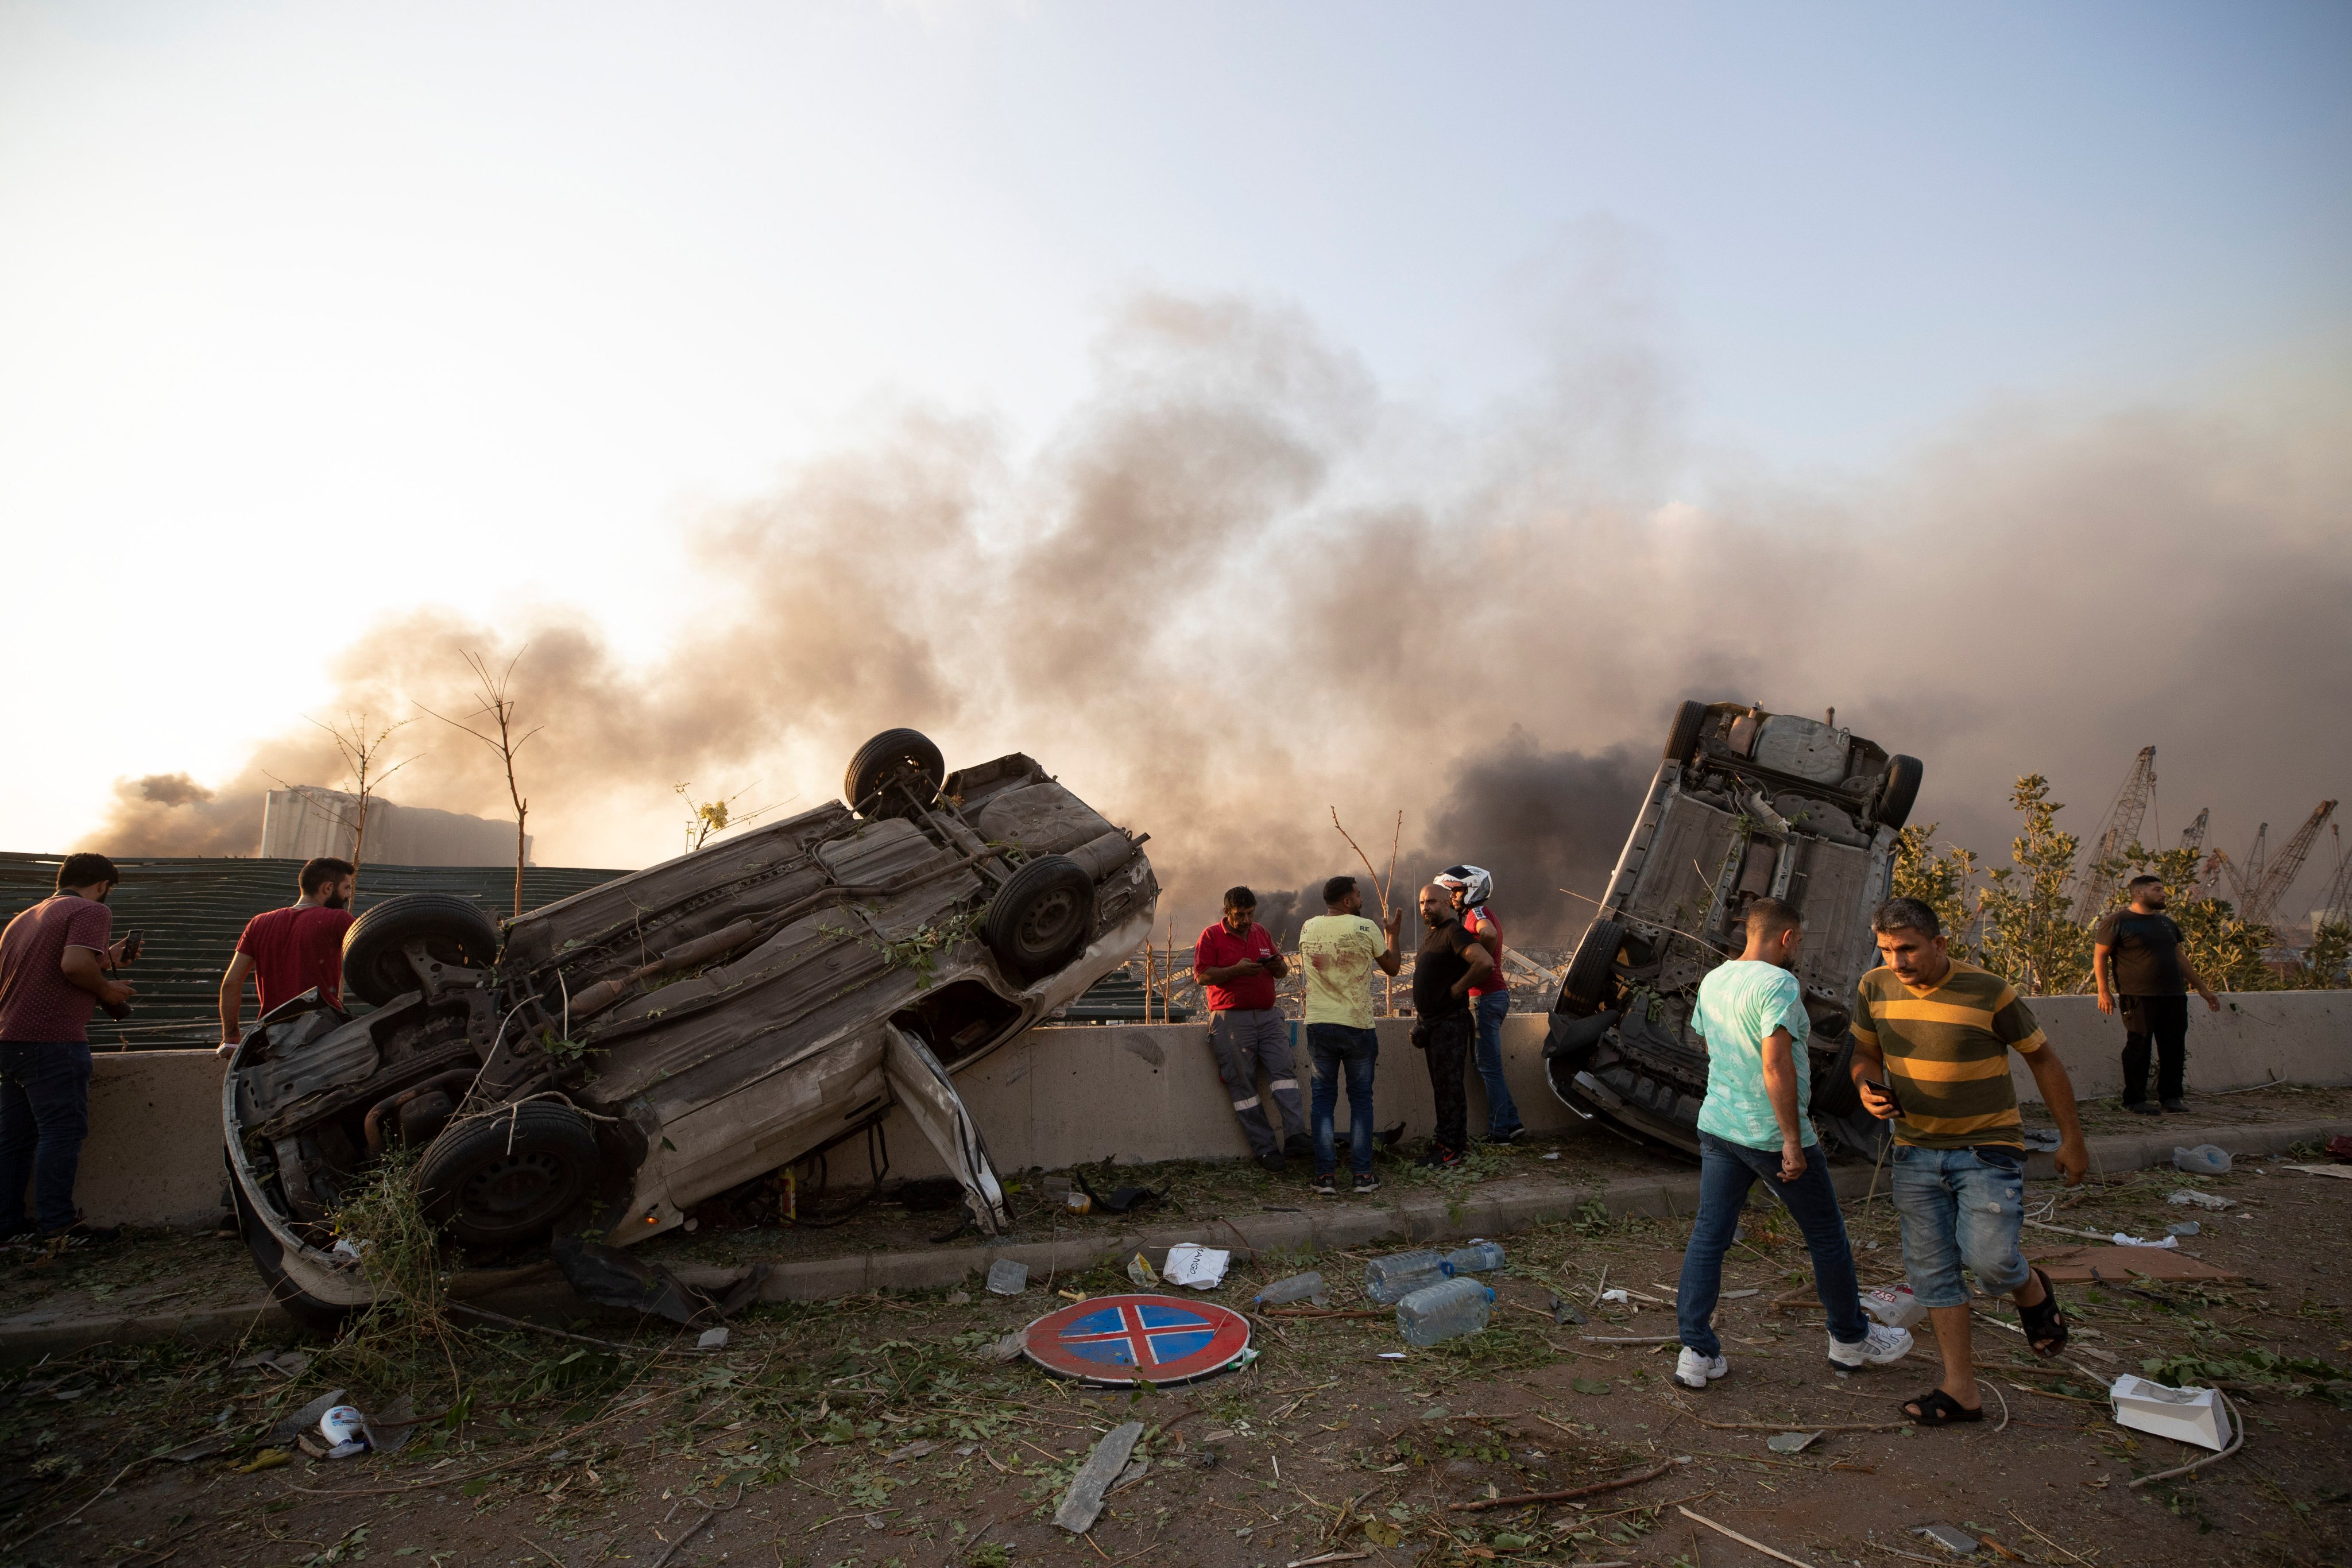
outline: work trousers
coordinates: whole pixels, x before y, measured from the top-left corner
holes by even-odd
[[[73,1198],[80,1149],[88,1132],[89,1089],[93,1071],[91,1051],[84,1042],[26,1043],[0,1041],[0,1229],[12,1229],[22,1224],[24,1197],[29,1179],[34,1186],[36,1224],[44,1234],[66,1230],[77,1219]]]
[[[1487,1095],[1487,1136],[1505,1139],[1521,1130],[1522,1123],[1504,1072],[1502,1049],[1503,1026],[1509,1010],[1510,992],[1501,988],[1471,998],[1476,1023],[1475,1062]]]
[[[1213,1012],[1211,1019],[1211,1039],[1222,1081],[1255,1156],[1280,1153],[1289,1138],[1306,1139],[1307,1132],[1288,1022],[1277,1009],[1234,1009]],[[1279,1111],[1284,1137],[1278,1141],[1263,1105],[1256,1080],[1262,1067],[1268,1081],[1267,1089]]]
[[[2187,995],[2172,996],[2127,996],[2121,998],[2120,1009],[2127,1033],[2122,1057],[2125,1103],[2137,1103],[2146,1100],[2152,1045],[2158,1062],[2158,1100],[2179,1100],[2185,1092],[2185,1037],[2189,1016]]]
[[[1759,1178],[1780,1199],[1804,1236],[1811,1257],[1817,1293],[1826,1311],[1831,1335],[1841,1343],[1857,1343],[1867,1336],[1867,1323],[1860,1308],[1855,1264],[1823,1151],[1818,1143],[1805,1147],[1806,1170],[1794,1183],[1781,1180],[1780,1149],[1755,1149],[1701,1131],[1699,1134],[1702,1166],[1698,1210],[1686,1248],[1676,1294],[1678,1336],[1683,1346],[1711,1359],[1722,1352],[1711,1321],[1719,1299],[1723,1260],[1732,1243],[1751,1186]]]
[[[1424,1050],[1435,1108],[1435,1144],[1445,1152],[1459,1154],[1466,1148],[1466,1075],[1475,1040],[1475,1020],[1466,1009],[1418,1022],[1415,1042]]]

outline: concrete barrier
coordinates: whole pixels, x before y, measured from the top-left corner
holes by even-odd
[[[956,1080],[998,1164],[1008,1172],[1113,1158],[1128,1165],[1183,1158],[1244,1158],[1249,1152],[1217,1075],[1204,1025],[1055,1027],[1034,1031]],[[206,1224],[217,1215],[223,1176],[217,1121],[222,1062],[208,1051],[103,1053],[95,1058],[90,1137],[84,1149],[77,1197],[93,1224]],[[2230,994],[2217,1015],[2193,1001],[2189,1044],[2191,1092],[2282,1082],[2331,1085],[2352,1083],[2352,991]],[[2044,998],[2031,1003],[2084,1099],[2118,1092],[2121,1021],[2101,1016],[2090,997]],[[1382,1019],[1375,1080],[1376,1124],[1404,1122],[1410,1137],[1433,1129],[1433,1104],[1422,1054],[1408,1044],[1409,1019]],[[1548,1087],[1540,1059],[1545,1016],[1515,1013],[1505,1023],[1506,1073],[1523,1120],[1536,1133],[1566,1133],[1580,1124]],[[894,1175],[927,1176],[944,1170],[902,1112],[884,1123]],[[854,1185],[866,1179],[851,1145],[831,1161],[834,1180]],[[1471,1071],[1469,1124],[1474,1134],[1485,1126],[1485,1087]],[[1303,1096],[1312,1082],[1301,1027],[1297,1072]],[[2021,1099],[2038,1098],[2029,1071],[2014,1069]],[[1343,1093],[1336,1122],[1343,1136],[1349,1121]]]

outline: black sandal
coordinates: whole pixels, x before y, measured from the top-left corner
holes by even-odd
[[[1961,1405],[1939,1387],[1905,1404],[1904,1413],[1916,1424],[1926,1427],[1979,1422],[1984,1418],[1982,1406],[1972,1408]]]
[[[2036,1355],[2046,1359],[2058,1355],[2068,1343],[2069,1326],[2047,1274],[2036,1267],[2032,1271],[2040,1281],[2045,1292],[2043,1301],[2031,1308],[2019,1305],[2018,1311],[2030,1346]]]

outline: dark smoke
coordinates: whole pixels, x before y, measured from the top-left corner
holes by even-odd
[[[2352,674],[2340,610],[2352,588],[2352,449],[2332,408],[2296,422],[2213,411],[2142,411],[2080,421],[1987,420],[1874,481],[1809,491],[1735,470],[1691,481],[1671,374],[1637,343],[1586,333],[1525,403],[1468,432],[1385,400],[1363,367],[1293,310],[1146,296],[1106,331],[1094,392],[1034,459],[1017,458],[991,423],[911,411],[692,532],[706,590],[666,655],[625,664],[584,613],[537,610],[488,626],[421,607],[373,626],[337,663],[338,712],[467,714],[463,653],[513,658],[526,722],[546,726],[522,760],[542,862],[638,865],[675,852],[677,780],[812,803],[834,797],[850,750],[873,732],[905,723],[931,732],[953,764],[1026,750],[1117,821],[1150,832],[1180,947],[1232,883],[1314,891],[1334,867],[1358,871],[1329,820],[1334,806],[1383,873],[1396,811],[1407,812],[1399,888],[1458,858],[1489,866],[1522,939],[1570,939],[1582,923],[1553,886],[1596,892],[1675,703],[1687,696],[1821,713],[1927,763],[1918,816],[2000,862],[2011,830],[2002,801],[2018,773],[2044,771],[2088,832],[2138,746],[2157,743],[2168,831],[2210,803],[2223,843],[2343,792],[2352,738],[2327,719]],[[341,783],[325,737],[294,719],[212,799],[130,784],[91,847],[134,852],[253,852],[259,796],[272,782]],[[481,745],[424,717],[400,737],[422,756],[398,780],[403,802],[505,816],[504,779]]]
[[[1594,754],[1544,750],[1517,727],[1501,745],[1458,766],[1451,792],[1435,807],[1417,867],[1465,862],[1485,867],[1495,878],[1493,903],[1497,919],[1513,939],[1534,946],[1570,946],[1589,922],[1594,907],[1559,890],[1564,888],[1598,899],[1658,764],[1654,756],[1620,746]]]

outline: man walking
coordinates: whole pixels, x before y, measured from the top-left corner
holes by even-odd
[[[95,1005],[121,1009],[134,989],[108,972],[137,956],[131,941],[110,942],[111,913],[105,901],[121,878],[113,862],[98,853],[69,854],[58,867],[56,895],[17,915],[0,934],[0,1240],[35,1236],[55,1248],[112,1240],[117,1231],[79,1224],[73,1200],[80,1149],[88,1132],[88,1101],[92,1065],[86,1024]],[[35,1188],[35,1215],[28,1222],[23,1207],[28,1179]]]
[[[2182,933],[2165,912],[2168,895],[2159,878],[2144,874],[2129,882],[2127,907],[2105,915],[2094,930],[2094,967],[2100,1012],[2112,1016],[2120,1003],[2127,1036],[2122,1056],[2125,1109],[2146,1114],[2158,1114],[2158,1106],[2147,1102],[2152,1041],[2158,1060],[2157,1097],[2163,1112],[2185,1112],[2185,1036],[2188,1020],[2187,991],[2193,988],[2214,1012],[2221,1004],[2181,950]]]
[[[1489,904],[1492,889],[1491,874],[1482,868],[1465,864],[1451,867],[1435,880],[1451,890],[1458,920],[1488,951],[1492,968],[1468,993],[1475,1028],[1475,1062],[1487,1092],[1487,1142],[1511,1143],[1522,1136],[1524,1129],[1503,1070],[1502,1034],[1510,1002],[1509,986],[1503,966],[1503,940]]]
[[[1276,983],[1288,969],[1269,931],[1255,922],[1255,896],[1247,886],[1234,886],[1223,894],[1222,920],[1203,929],[1195,944],[1194,973],[1203,985],[1211,1018],[1211,1038],[1222,1080],[1255,1158],[1267,1171],[1281,1172],[1286,1152],[1307,1153],[1310,1147],[1302,1115],[1289,1030],[1276,1005]],[[1278,1144],[1255,1084],[1262,1065],[1280,1114],[1286,1136]]]
[[[1916,1299],[1928,1311],[1945,1367],[1941,1385],[1903,1406],[1913,1422],[1930,1427],[1979,1421],[1983,1411],[1975,1376],[1965,1264],[1985,1294],[2011,1296],[2031,1349],[2048,1358],[2067,1343],[2068,1324],[2046,1275],[2029,1268],[2021,1250],[2025,1149],[2007,1052],[2021,1054],[2063,1136],[2053,1161],[2066,1186],[2080,1185],[2089,1164],[2069,1076],[2013,986],[1997,975],[1951,958],[1935,910],[1916,899],[1897,897],[1882,904],[1872,918],[1883,965],[1859,980],[1852,1030],[1856,1044],[1851,1069],[1865,1108],[1895,1124],[1890,1194],[1900,1221],[1904,1266]]]
[[[1817,1292],[1828,1317],[1828,1360],[1835,1367],[1848,1371],[1888,1364],[1908,1354],[1914,1342],[1906,1331],[1870,1323],[1861,1310],[1854,1261],[1826,1161],[1809,1117],[1810,1073],[1805,1065],[1811,1023],[1792,966],[1802,932],[1798,913],[1783,901],[1762,897],[1748,906],[1744,954],[1710,970],[1701,980],[1692,1022],[1708,1047],[1708,1080],[1697,1123],[1702,1162],[1700,1202],[1678,1280],[1677,1315],[1681,1351],[1673,1376],[1683,1386],[1701,1390],[1729,1369],[1711,1319],[1719,1297],[1723,1264],[1753,1182],[1761,1177],[1795,1219],[1809,1247]]]
[[[1432,1146],[1421,1164],[1444,1170],[1460,1165],[1466,1144],[1466,1072],[1475,1026],[1467,1000],[1468,988],[1494,969],[1490,954],[1456,919],[1451,890],[1433,882],[1421,890],[1418,907],[1429,931],[1417,953],[1412,992],[1415,1019],[1411,1040],[1424,1051],[1435,1104],[1436,1125]]]
[[[330,1003],[340,1007],[341,941],[354,919],[347,910],[355,891],[355,869],[348,861],[322,856],[306,862],[298,875],[298,900],[294,904],[254,916],[244,928],[220,986],[218,998],[222,1032],[216,1054],[231,1055],[241,1040],[241,1009],[246,980],[251,975],[257,992],[257,1018],[313,988]]]
[[[1304,922],[1299,945],[1306,984],[1304,1014],[1314,1075],[1311,1118],[1316,1193],[1336,1197],[1335,1114],[1340,1073],[1344,1069],[1351,1124],[1350,1152],[1355,1193],[1365,1196],[1381,1186],[1373,1171],[1373,1084],[1380,1041],[1372,1022],[1370,978],[1374,965],[1391,977],[1402,967],[1397,943],[1403,910],[1392,910],[1382,926],[1362,915],[1362,895],[1353,876],[1330,877],[1322,889],[1327,913]]]

